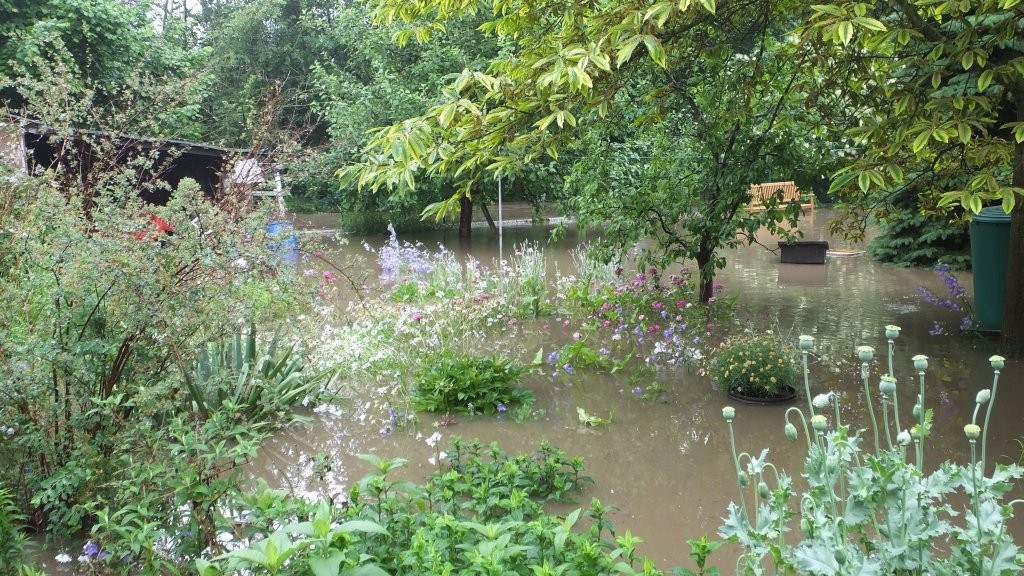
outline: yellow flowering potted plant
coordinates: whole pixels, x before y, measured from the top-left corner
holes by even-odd
[[[792,385],[798,377],[798,367],[794,359],[795,353],[792,347],[770,332],[734,336],[723,343],[712,353],[709,369],[711,375],[732,399],[754,403],[771,403],[792,400],[797,392]]]

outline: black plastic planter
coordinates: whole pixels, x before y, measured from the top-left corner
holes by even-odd
[[[797,241],[792,243],[787,243],[779,242],[779,246],[781,253],[781,262],[788,264],[824,264],[827,250],[829,246],[827,241]]]

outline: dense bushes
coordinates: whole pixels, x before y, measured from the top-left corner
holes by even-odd
[[[0,445],[1,460],[18,464],[0,469],[0,481],[36,526],[71,534],[100,520],[97,503],[120,499],[130,483],[143,491],[132,476],[174,460],[172,446],[165,445],[176,426],[182,431],[196,429],[198,412],[189,407],[181,373],[174,365],[190,365],[201,342],[218,339],[241,322],[274,323],[302,305],[303,292],[293,275],[280,268],[264,245],[266,221],[262,214],[222,210],[206,200],[195,184],[184,181],[166,206],[146,206],[135,196],[131,174],[113,170],[92,181],[88,190],[76,186],[56,188],[57,177],[21,178],[18,185],[0,187],[0,229],[5,230],[5,269],[0,282],[2,340],[0,346],[0,417],[8,433]],[[171,224],[172,235],[150,228],[154,215]]]

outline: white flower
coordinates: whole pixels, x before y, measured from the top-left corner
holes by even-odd
[[[815,408],[821,409],[825,408],[830,404],[831,396],[830,394],[819,394],[813,398],[812,403]]]
[[[431,447],[435,447],[440,440],[441,440],[442,436],[439,432],[434,432],[431,436],[426,439],[426,443]]]
[[[62,553],[55,556],[56,563],[64,564],[72,562],[72,557],[66,553]]]

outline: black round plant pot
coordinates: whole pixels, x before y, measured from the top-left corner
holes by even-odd
[[[761,405],[782,404],[790,402],[796,398],[797,392],[793,386],[786,385],[781,393],[776,396],[749,396],[742,393],[731,390],[727,392],[729,398],[746,404]]]

